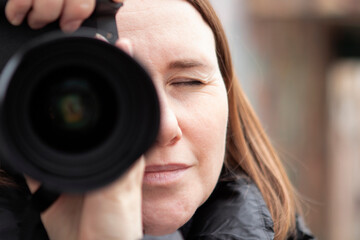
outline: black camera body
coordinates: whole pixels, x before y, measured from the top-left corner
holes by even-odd
[[[159,128],[160,116],[159,104],[155,88],[150,77],[138,62],[113,45],[117,38],[115,14],[120,5],[108,0],[97,1],[95,12],[75,34],[65,34],[60,31],[56,22],[40,30],[32,30],[25,24],[19,27],[15,27],[9,24],[4,15],[5,0],[0,0],[0,146],[0,157],[1,169],[21,175],[26,174],[39,181],[48,189],[58,192],[84,192],[100,187],[113,181],[126,171],[154,142]],[[108,39],[110,43],[94,38],[95,33],[99,33]]]

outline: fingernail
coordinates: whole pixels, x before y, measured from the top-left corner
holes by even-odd
[[[109,42],[104,36],[98,33],[96,33],[95,37],[100,40],[107,42]]]
[[[31,22],[28,23],[31,28],[34,29],[39,29],[45,26],[46,24],[42,22],[32,22],[30,23]]]
[[[73,32],[79,28],[82,22],[83,21],[77,20],[73,21],[71,21],[66,23],[62,25],[61,29],[65,32],[71,32],[69,33]]]
[[[12,19],[9,19],[10,23],[13,25],[17,26],[21,24],[25,15],[21,13],[17,13]]]

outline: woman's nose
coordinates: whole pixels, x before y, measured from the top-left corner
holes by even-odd
[[[161,112],[160,123],[160,127],[157,139],[157,144],[161,146],[169,146],[174,144],[181,139],[182,135],[182,132],[175,112],[173,108],[171,108],[171,107],[167,101],[162,101],[160,102]]]

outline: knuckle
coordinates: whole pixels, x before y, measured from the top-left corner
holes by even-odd
[[[59,17],[61,9],[62,3],[62,1],[60,0],[47,0],[42,2],[38,9],[39,14],[36,14],[36,19],[39,21],[51,21],[55,20]]]

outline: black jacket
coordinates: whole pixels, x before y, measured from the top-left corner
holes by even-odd
[[[254,183],[245,177],[236,181],[226,182],[219,182],[210,198],[200,207],[190,221],[180,229],[182,238],[188,240],[238,240],[273,239],[274,235],[272,219],[260,192]],[[0,188],[0,239],[9,240],[16,240],[20,239],[20,229],[25,229],[32,234],[26,239],[47,240],[48,238],[43,226],[40,221],[39,214],[32,214],[30,218],[23,215],[27,211],[26,207],[29,203],[31,196],[28,189],[24,186],[24,182],[20,182],[20,187],[14,188]],[[299,217],[297,220],[297,232],[296,237],[289,238],[289,240],[301,240],[314,239],[309,231],[302,222]],[[33,232],[28,229],[23,226],[34,226],[34,222],[36,227]],[[175,239],[169,236],[158,239]],[[144,237],[147,239],[157,239],[157,238]]]
[[[254,183],[248,177],[242,177],[235,181],[219,182],[209,199],[198,209],[193,217],[181,230],[183,235],[186,240],[253,240],[258,239],[265,240],[269,240],[274,238],[273,222],[270,213],[260,192]],[[309,240],[314,238],[303,222],[301,218],[297,216],[297,232],[295,236],[291,236],[288,240]]]

